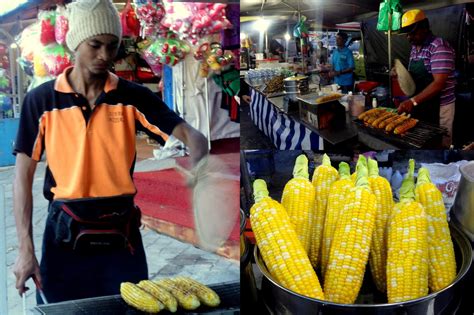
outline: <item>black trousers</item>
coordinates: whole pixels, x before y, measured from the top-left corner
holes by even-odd
[[[128,249],[97,252],[79,252],[55,244],[55,235],[58,222],[56,222],[57,214],[61,209],[54,208],[50,205],[43,240],[42,256],[40,266],[44,294],[49,303],[54,303],[69,300],[119,294],[121,282],[127,281],[136,283],[142,280],[148,279],[148,266],[138,225],[133,227],[130,235],[134,240],[134,250],[133,255]],[[38,292],[37,294],[37,304],[43,304]]]

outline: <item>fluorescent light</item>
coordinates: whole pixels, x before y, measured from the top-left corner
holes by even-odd
[[[291,35],[290,37],[289,33],[286,33],[284,36],[285,40],[288,41],[291,39]]]
[[[28,0],[10,0],[8,1],[1,1],[3,2],[1,7],[0,8],[0,16],[5,14],[16,9],[18,7],[28,2]]]
[[[245,33],[241,32],[240,35],[240,40],[243,40],[247,38],[247,35]]]
[[[264,19],[264,17],[262,17],[255,21],[254,26],[255,29],[261,32],[265,32],[268,28],[271,22],[268,20]]]

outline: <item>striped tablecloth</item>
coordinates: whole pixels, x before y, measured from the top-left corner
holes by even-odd
[[[282,112],[271,103],[265,96],[254,89],[250,88],[251,92],[251,97],[250,110],[251,118],[254,123],[264,134],[270,138],[277,149],[282,150],[323,150],[323,139],[316,133],[306,127],[293,118]]]

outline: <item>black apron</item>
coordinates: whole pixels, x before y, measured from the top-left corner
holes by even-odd
[[[432,123],[439,126],[440,112],[440,94],[428,100],[421,103],[414,107],[411,113],[412,117],[423,121]],[[409,65],[408,70],[412,77],[416,85],[415,95],[419,93],[427,87],[434,79],[432,74],[428,72],[424,64],[423,60],[418,60],[414,61],[412,60]]]

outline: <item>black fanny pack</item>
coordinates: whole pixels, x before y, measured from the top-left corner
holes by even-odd
[[[138,207],[134,205],[132,198],[120,199],[115,199],[111,199],[68,201],[53,201],[51,205],[51,214],[55,232],[55,241],[57,245],[64,247],[71,248],[76,251],[96,251],[119,250],[129,249],[132,254],[133,250],[134,239],[140,225],[140,211]]]

